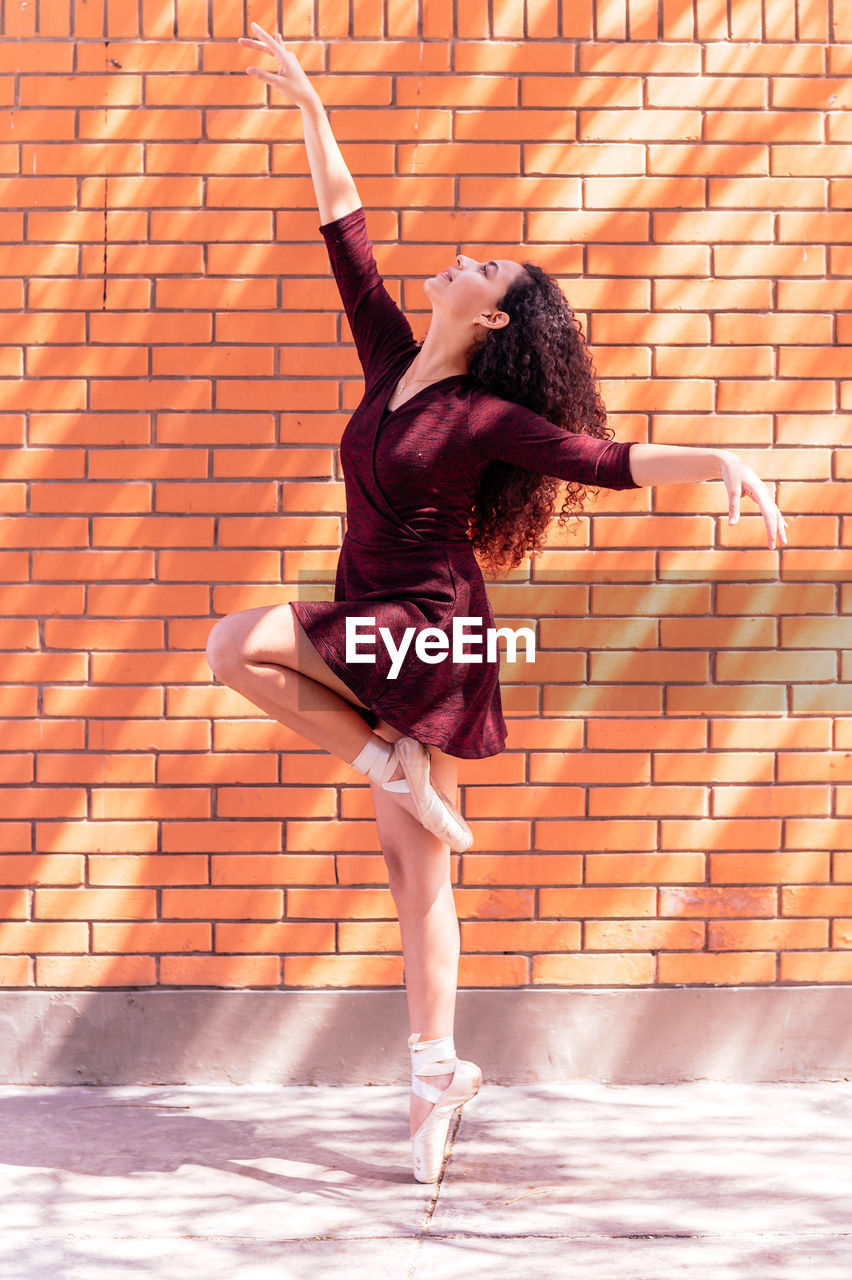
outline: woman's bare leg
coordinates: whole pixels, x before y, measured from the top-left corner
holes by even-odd
[[[300,735],[350,764],[374,734],[353,706],[364,706],[322,660],[298,622],[289,604],[251,609],[228,615],[214,625],[207,642],[207,659],[215,676],[274,718],[296,730]]]
[[[221,619],[213,628],[207,646],[208,660],[215,676],[269,714],[349,764],[373,734],[352,704],[362,705],[325,664],[303,632],[288,604],[243,611]],[[388,867],[389,885],[399,916],[403,944],[406,988],[411,1028],[425,1041],[453,1034],[460,936],[450,878],[450,849],[400,804],[397,796],[371,782],[371,792],[382,850]],[[430,746],[432,778],[447,797],[457,803],[458,759]],[[412,1092],[410,1110],[412,1135],[433,1106]],[[380,719],[375,736],[389,743],[403,735]],[[428,1077],[439,1088],[446,1088],[452,1076]],[[392,776],[403,776],[400,768]]]
[[[459,929],[451,883],[449,846],[421,826],[414,817],[394,803],[393,796],[371,782],[371,792],[381,846],[388,870],[389,885],[398,913],[402,937],[406,991],[411,1032],[419,1032],[422,1041],[453,1035],[460,945]],[[430,746],[432,778],[448,798],[457,803],[458,759]],[[432,1109],[433,1104],[411,1092],[410,1119],[412,1135]],[[377,733],[391,742],[401,735],[381,720],[376,727]],[[428,1078],[430,1083],[442,1090],[451,1082],[452,1074]]]

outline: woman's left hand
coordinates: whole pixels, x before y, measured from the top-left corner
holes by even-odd
[[[779,534],[783,543],[787,544],[786,522],[765,484],[749,466],[735,453],[726,450],[721,452],[722,474],[729,496],[729,524],[734,524],[739,519],[741,494],[744,493],[753,498],[760,508],[767,526],[769,547],[774,550]]]

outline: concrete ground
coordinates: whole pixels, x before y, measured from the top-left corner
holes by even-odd
[[[562,1085],[485,1086],[463,1110],[441,1180],[434,1187],[417,1184],[410,1175],[406,1088],[312,1086],[0,1087],[0,1277],[4,1280],[95,1280],[141,1276],[167,1280],[510,1280],[671,1280],[682,1277],[722,1280],[849,1280],[852,1275],[852,1086],[850,1082],[783,1084],[696,1083],[615,1087],[580,1080]]]

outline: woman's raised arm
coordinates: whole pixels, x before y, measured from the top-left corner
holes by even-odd
[[[362,205],[353,179],[341,154],[322,103],[295,55],[286,49],[280,33],[273,38],[254,22],[249,25],[256,39],[241,37],[238,42],[244,46],[270,54],[277,59],[278,72],[271,72],[252,66],[247,67],[247,73],[281,90],[301,110],[309,165],[316,195],[321,225],[333,222]]]

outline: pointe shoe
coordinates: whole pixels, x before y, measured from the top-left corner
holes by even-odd
[[[454,852],[465,852],[473,844],[473,835],[468,825],[455,806],[431,780],[431,761],[427,747],[419,741],[404,735],[393,743],[392,757],[402,770],[404,777],[399,781],[382,783],[384,790],[400,792],[407,790],[410,794],[417,818],[424,827],[450,846]]]
[[[416,1131],[411,1140],[414,1178],[421,1183],[437,1182],[443,1164],[445,1147],[451,1121],[455,1112],[478,1092],[482,1082],[481,1069],[474,1063],[456,1058],[452,1036],[418,1044],[420,1033],[413,1033],[408,1040],[412,1063],[412,1091],[421,1098],[435,1104],[432,1110]],[[421,1076],[448,1074],[455,1067],[450,1085],[444,1091],[422,1080]]]

